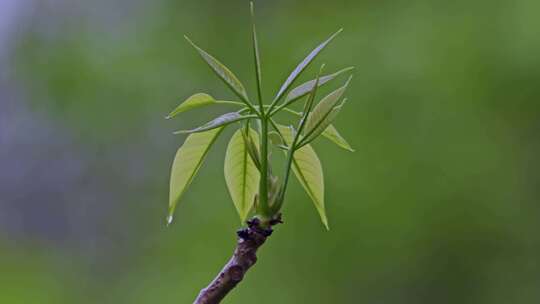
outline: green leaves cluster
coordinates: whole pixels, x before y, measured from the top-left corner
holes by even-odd
[[[223,114],[201,126],[188,130],[179,130],[174,134],[188,134],[184,144],[178,149],[171,169],[168,223],[172,221],[175,208],[200,168],[210,148],[226,127],[234,125],[238,127],[229,141],[225,155],[224,175],[230,195],[241,220],[245,221],[252,211],[264,222],[267,222],[276,216],[282,208],[291,170],[312,201],[325,227],[329,227],[325,209],[324,192],[324,177],[321,163],[311,143],[321,136],[328,139],[339,147],[349,151],[354,151],[332,124],[345,104],[344,94],[350,82],[351,77],[340,87],[321,99],[317,103],[317,89],[353,69],[349,67],[327,75],[321,75],[322,67],[316,78],[291,89],[295,81],[329,43],[342,31],[341,29],[313,49],[288,76],[270,104],[263,104],[261,63],[255,26],[252,24],[252,35],[258,103],[252,103],[244,86],[236,76],[224,65],[186,37],[188,41],[212,70],[238,97],[238,101],[217,100],[205,93],[198,93],[191,96],[174,109],[167,117],[168,119],[198,108],[219,105],[232,105],[240,108],[236,111]],[[271,164],[271,151],[272,147],[282,150],[286,157],[286,166],[281,178],[274,174]],[[291,114],[297,121],[296,125],[286,126],[275,121],[274,115],[282,112]],[[290,108],[294,103],[306,97],[302,112],[298,112]],[[251,12],[254,19],[253,6]]]

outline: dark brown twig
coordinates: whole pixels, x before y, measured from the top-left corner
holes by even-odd
[[[236,247],[232,257],[212,282],[206,288],[202,289],[195,301],[194,304],[218,304],[238,283],[242,281],[247,271],[256,263],[257,259],[256,253],[258,249],[272,233],[272,226],[282,222],[279,215],[277,218],[271,221],[268,228],[262,227],[259,219],[255,218],[247,222],[248,227],[237,231],[238,238]]]

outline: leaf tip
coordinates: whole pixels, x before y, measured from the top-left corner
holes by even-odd
[[[353,152],[353,153],[357,151],[346,142],[344,142],[344,145],[343,143],[342,148],[346,150],[346,151]]]
[[[336,37],[338,35],[342,32],[343,32],[344,29],[342,28],[338,29],[331,37],[332,38]]]
[[[354,66],[351,66],[344,68],[333,74],[337,76],[338,75],[352,71],[356,69],[356,67]]]
[[[186,35],[184,35],[185,40],[193,46],[197,48],[197,47],[193,41]]]
[[[173,220],[174,219],[172,214],[169,214],[166,218],[166,226],[168,227],[172,224]]]
[[[328,221],[326,217],[326,216],[322,217],[321,218],[321,219],[326,230],[326,231],[330,231],[330,229]]]

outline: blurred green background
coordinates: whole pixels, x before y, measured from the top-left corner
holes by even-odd
[[[493,1],[358,1],[309,1],[261,0],[255,1],[263,65],[264,96],[269,99],[296,64],[317,44],[341,26],[345,29],[301,80],[310,79],[323,61],[329,72],[354,64],[356,70],[347,105],[335,124],[357,152],[345,152],[323,139],[314,144],[324,165],[327,210],[332,230],[326,233],[311,202],[295,180],[290,186],[284,212],[284,223],[261,250],[259,263],[223,303],[538,303],[540,299],[540,161],[540,2],[535,0]],[[192,113],[170,122],[162,118],[184,98],[199,91],[221,98],[234,98],[181,37],[185,34],[232,69],[254,95],[248,1],[98,0],[3,0],[0,7],[0,303],[191,303],[200,289],[210,281],[231,254],[239,222],[223,179],[224,150],[231,130],[221,137],[178,209],[174,225],[165,228],[169,170],[175,151],[185,139],[170,132],[196,125],[230,109],[217,107]]]

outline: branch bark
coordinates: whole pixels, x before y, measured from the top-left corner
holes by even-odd
[[[282,222],[279,215],[275,220],[270,221],[270,225],[266,228],[262,227],[259,219],[255,218],[247,222],[248,227],[237,231],[237,244],[233,254],[229,261],[211,283],[205,288],[201,290],[198,296],[193,304],[215,304],[220,303],[223,298],[242,281],[248,270],[256,263],[257,259],[256,253],[259,248],[273,232],[272,226]]]

